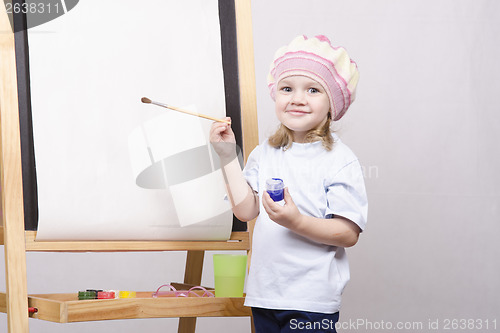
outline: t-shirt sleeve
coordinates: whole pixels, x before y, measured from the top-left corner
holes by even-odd
[[[243,175],[247,182],[250,186],[255,192],[259,192],[259,158],[261,149],[258,145],[250,154],[247,160],[247,162],[243,170]]]
[[[367,212],[368,204],[362,169],[357,159],[345,166],[333,176],[327,190],[327,205],[326,216],[331,214],[341,216],[350,220],[358,225],[364,231],[367,220]]]

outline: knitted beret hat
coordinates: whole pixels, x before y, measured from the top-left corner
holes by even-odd
[[[276,91],[276,85],[280,80],[293,75],[302,75],[313,79],[320,83],[325,89],[328,95],[332,112],[332,119],[335,121],[340,119],[345,113],[355,98],[356,87],[359,79],[359,74],[356,63],[352,61],[344,48],[332,46],[328,38],[324,36],[320,35],[313,38],[308,38],[305,36],[299,36],[293,39],[289,45],[281,47],[275,54],[267,80],[271,96],[275,101]]]

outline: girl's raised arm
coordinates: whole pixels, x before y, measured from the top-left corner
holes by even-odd
[[[241,221],[249,221],[255,218],[259,213],[259,199],[257,193],[254,192],[243,176],[242,170],[237,158],[236,147],[236,142],[234,134],[229,124],[220,122],[214,122],[210,131],[210,141],[216,152],[220,157],[221,167],[225,180],[226,189],[229,197],[234,215]]]

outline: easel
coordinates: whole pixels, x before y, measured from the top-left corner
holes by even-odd
[[[200,285],[205,250],[250,250],[250,241],[249,232],[232,232],[231,241],[202,242],[170,241],[57,242],[35,242],[36,231],[24,231],[24,223],[22,174],[15,49],[14,33],[1,33],[0,38],[0,161],[2,208],[2,226],[0,226],[0,242],[5,247],[6,281],[6,293],[0,293],[0,311],[8,313],[8,333],[29,333],[28,317],[63,323],[70,322],[116,319],[179,317],[179,332],[194,332],[197,317],[238,316],[251,316],[250,309],[243,306],[244,298],[163,298],[153,299],[140,294],[137,299],[126,299],[77,301],[75,294],[28,295],[26,269],[26,251],[53,252],[107,252],[130,251],[187,251],[184,284]],[[251,150],[258,144],[253,53],[250,0],[235,0],[237,29],[239,77],[243,138],[243,151],[246,158]],[[10,25],[5,9],[0,9],[0,31],[10,31]],[[37,307],[38,313],[28,315],[28,307]]]

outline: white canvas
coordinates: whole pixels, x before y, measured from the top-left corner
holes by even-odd
[[[140,102],[143,96],[175,106],[195,105],[199,112],[220,118],[225,116],[224,91],[217,1],[193,0],[180,2],[170,1],[150,1],[146,4],[129,1],[116,2],[88,0],[81,2],[68,13],[52,21],[29,30],[31,89],[39,212],[38,239],[201,239],[228,239],[232,224],[232,214],[228,205],[213,229],[203,223],[197,228],[196,221],[189,220],[189,230],[183,227],[173,203],[172,193],[168,187],[145,188],[137,185],[137,175],[152,165],[151,154],[158,161],[198,146],[206,145],[211,122]],[[199,214],[212,218],[210,211],[204,212],[203,207],[211,207],[208,203],[190,202]],[[182,162],[177,161],[176,169],[183,170]],[[207,161],[198,161],[203,165],[212,162],[209,155]],[[214,182],[223,181],[219,176]],[[186,218],[186,212],[179,214]]]

